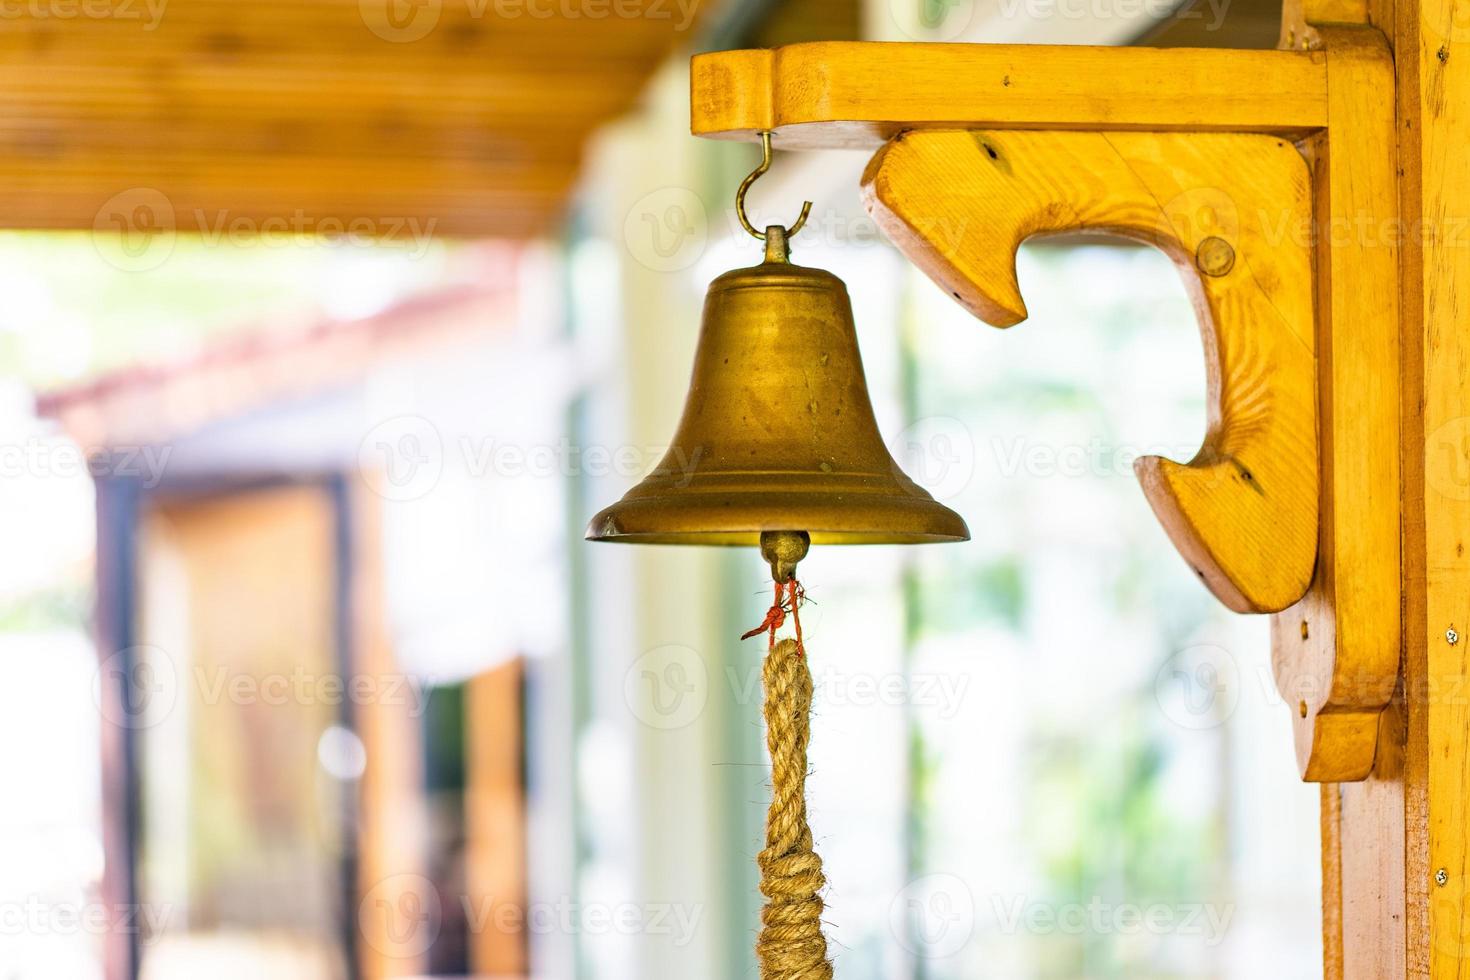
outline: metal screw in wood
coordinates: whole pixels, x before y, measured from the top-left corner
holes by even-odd
[[[1221,277],[1229,273],[1235,264],[1236,256],[1234,248],[1224,239],[1214,235],[1201,240],[1196,252],[1196,265],[1202,274],[1212,277]]]

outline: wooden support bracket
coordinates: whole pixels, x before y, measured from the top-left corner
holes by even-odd
[[[1316,244],[1319,350],[1318,388],[1322,412],[1321,526],[1317,567],[1310,590],[1295,607],[1273,618],[1273,665],[1278,689],[1292,711],[1297,760],[1304,779],[1326,782],[1362,780],[1372,769],[1379,740],[1380,716],[1392,698],[1399,674],[1401,630],[1400,578],[1399,333],[1398,248],[1401,235],[1395,169],[1394,77],[1391,57],[1379,32],[1366,28],[1322,29],[1327,59],[1330,128],[1305,140],[1301,149],[1312,166],[1317,218]]]
[[[998,327],[1025,319],[1013,258],[1021,242],[1034,236],[1074,232],[1112,233],[1159,247],[1185,271],[1204,334],[1209,392],[1209,428],[1199,452],[1187,465],[1147,455],[1134,463],[1146,496],[1179,551],[1221,601],[1238,612],[1276,612],[1296,602],[1306,592],[1314,568],[1318,521],[1315,339],[1310,245],[1311,203],[1309,169],[1293,145],[1281,138],[1262,135],[996,131],[931,132],[893,139],[873,158],[863,179],[866,202],[881,229],[920,269],[978,317]]]
[[[772,129],[781,148],[882,146],[863,179],[868,206],[893,243],[967,309],[1001,327],[1025,317],[1014,271],[1014,251],[1028,236],[1094,231],[1147,241],[1175,259],[1196,302],[1209,370],[1210,424],[1200,452],[1187,464],[1147,457],[1136,466],[1145,492],[1175,545],[1220,600],[1237,611],[1274,612],[1273,657],[1278,687],[1292,710],[1300,772],[1310,780],[1361,780],[1374,763],[1379,715],[1392,697],[1399,659],[1399,534],[1398,405],[1394,365],[1398,342],[1395,182],[1389,153],[1394,140],[1392,67],[1380,35],[1362,27],[1321,32],[1325,50],[1290,52],[1064,48],[1036,46],[828,43],[698,56],[692,65],[692,123],[696,135],[742,140]]]

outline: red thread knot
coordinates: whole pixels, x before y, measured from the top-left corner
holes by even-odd
[[[774,648],[776,641],[776,632],[783,625],[788,614],[792,617],[798,651],[804,655],[804,651],[798,607],[806,599],[804,590],[797,579],[793,578],[784,583],[775,584],[774,601],[761,624],[743,634],[740,639],[745,640],[764,632],[769,632],[769,648]]]

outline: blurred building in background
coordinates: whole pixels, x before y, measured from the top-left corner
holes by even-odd
[[[753,553],[585,545],[583,523],[660,460],[682,402],[704,286],[725,269],[759,260],[733,216],[733,187],[754,162],[750,148],[688,138],[687,54],[702,49],[834,39],[1273,45],[1278,11],[1256,6],[804,0],[666,8],[670,17],[592,17],[583,3],[447,11],[419,35],[424,6],[301,4],[295,47],[270,48],[259,8],[174,0],[156,27],[306,59],[310,33],[349,19],[324,49],[372,43],[406,64],[451,43],[482,46],[487,70],[539,58],[541,75],[513,75],[478,103],[445,78],[446,112],[488,106],[456,150],[486,169],[484,198],[438,202],[443,218],[377,237],[247,224],[213,237],[125,223],[88,233],[4,233],[0,278],[13,300],[1,314],[0,650],[18,674],[0,697],[9,805],[0,821],[0,974],[24,978],[457,977],[634,980],[754,976],[755,866],[768,790],[759,718],[759,648],[737,641],[766,607],[766,571]],[[1298,783],[1269,669],[1265,621],[1224,614],[1169,547],[1130,475],[1137,454],[1192,455],[1205,428],[1203,355],[1179,276],[1159,253],[1126,245],[1040,243],[1021,252],[1030,321],[1003,334],[973,320],[886,246],[855,198],[863,153],[783,157],[750,200],[758,225],[817,202],[792,256],[848,282],[879,423],[904,469],[967,519],[975,539],[962,547],[817,551],[803,564],[814,675],[812,817],[831,880],[828,915],[843,980],[1306,977],[1320,973],[1316,791]],[[262,170],[261,209],[304,191],[276,164]],[[381,193],[431,203],[436,162]],[[499,241],[464,240],[470,214],[500,221]],[[331,152],[331,125],[301,136],[305,153]],[[102,44],[105,27],[86,23],[60,45]],[[384,134],[384,153],[411,153],[412,131]],[[53,27],[22,18],[3,28],[43,36]],[[80,176],[78,200],[110,196]]]

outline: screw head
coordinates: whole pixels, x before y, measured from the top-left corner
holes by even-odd
[[[1230,272],[1236,262],[1236,254],[1232,244],[1217,236],[1211,236],[1202,240],[1197,247],[1196,258],[1196,266],[1204,275],[1212,277],[1222,277]]]
[[[1441,868],[1436,871],[1434,876],[1436,884],[1442,887],[1447,884],[1449,877],[1446,869]]]
[[[1459,636],[1456,630],[1452,626],[1446,630],[1445,637],[1448,643],[1451,645],[1457,644]]]

